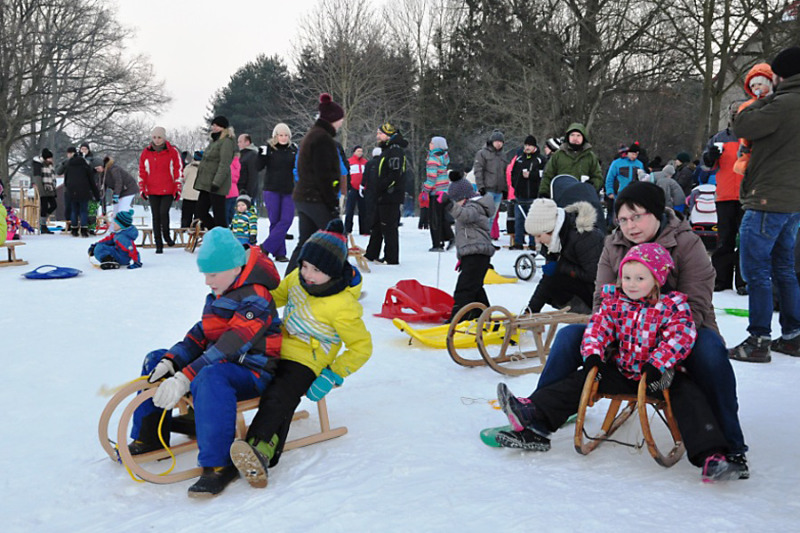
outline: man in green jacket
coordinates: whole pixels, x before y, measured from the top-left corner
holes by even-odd
[[[800,353],[800,287],[794,271],[794,251],[800,216],[800,183],[797,170],[800,166],[800,152],[797,148],[797,141],[800,137],[800,122],[796,119],[800,113],[800,47],[795,46],[781,51],[771,63],[775,93],[753,103],[738,114],[734,121],[735,136],[751,141],[751,158],[740,187],[740,201],[745,212],[740,227],[740,248],[742,273],[747,283],[749,302],[749,337],[728,352],[734,360],[765,363],[771,360],[770,350],[798,357]],[[780,305],[781,338],[771,341],[773,282],[776,286]]]
[[[563,174],[571,175],[583,182],[589,180],[599,192],[603,182],[603,177],[598,158],[587,139],[586,127],[579,123],[571,123],[566,132],[566,138],[559,148],[550,158],[545,168],[539,190],[540,197],[551,197],[550,182],[555,176]]]

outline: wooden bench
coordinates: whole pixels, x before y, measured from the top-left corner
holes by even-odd
[[[12,240],[10,241],[6,241],[2,246],[7,249],[8,259],[6,260],[0,260],[0,267],[25,265],[29,263],[24,260],[17,258],[15,250],[17,246],[25,245],[26,243],[20,240]]]
[[[101,445],[111,459],[128,467],[132,474],[152,483],[165,484],[186,480],[199,476],[203,468],[195,467],[160,475],[145,468],[145,464],[171,457],[165,449],[134,456],[129,453],[128,442],[129,425],[135,410],[154,395],[158,384],[149,384],[146,379],[131,382],[117,392],[109,401],[101,415],[98,430],[98,434]],[[307,436],[287,441],[283,449],[286,451],[336,438],[347,433],[347,427],[331,428],[325,398],[317,402],[319,424],[319,431]],[[248,427],[244,419],[244,413],[258,408],[260,397],[237,403],[236,438],[245,438]],[[124,409],[118,423],[116,434],[116,443],[110,438],[108,433],[111,417],[119,405],[131,395],[134,396]],[[170,451],[176,456],[197,449],[197,441],[192,439],[170,446]],[[191,398],[186,396],[178,404],[181,413],[185,413],[191,405]],[[304,410],[295,412],[292,421],[309,418],[309,413]]]
[[[188,237],[188,232],[191,228],[172,228],[173,238],[176,244],[180,244],[180,245],[185,247]]]

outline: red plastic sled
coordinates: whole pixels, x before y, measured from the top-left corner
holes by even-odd
[[[401,280],[394,286],[387,289],[381,312],[374,315],[381,317],[394,319],[399,318],[407,322],[441,322],[450,317],[454,303],[453,297],[447,293],[434,287],[425,286],[414,280]]]

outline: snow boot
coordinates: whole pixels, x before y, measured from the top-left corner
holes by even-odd
[[[87,227],[81,226],[80,229],[80,233],[81,237],[85,237],[88,238],[89,236],[89,228]]]
[[[251,438],[247,440],[235,440],[232,444],[230,450],[230,457],[236,467],[250,485],[255,488],[266,488],[268,481],[268,468],[271,457],[274,453],[275,446],[265,442],[258,442],[257,439]],[[272,443],[277,443],[277,436],[274,436]]]
[[[107,260],[102,262],[101,261],[100,268],[103,270],[108,270],[119,269],[121,265],[117,262],[112,260]]]
[[[739,470],[739,479],[749,479],[749,469],[746,457],[743,453],[731,453],[726,456],[727,462],[737,466]]]
[[[781,337],[770,342],[770,350],[796,357],[800,357],[800,335],[788,340]]]
[[[71,235],[74,237],[78,237],[79,233],[79,227],[71,227],[70,232],[71,230]]]
[[[129,444],[129,448],[131,455],[138,455],[163,448],[158,435],[158,426],[161,419],[161,411],[157,411],[146,416],[142,419],[138,436],[133,442]],[[162,425],[161,434],[166,445],[170,446],[170,437],[171,419],[166,417]]]
[[[529,424],[532,418],[532,405],[528,398],[519,398],[515,397],[504,383],[499,383],[497,387],[497,395],[500,408],[506,414],[513,429],[518,432],[524,430],[527,424]]]
[[[516,448],[531,451],[538,451],[545,452],[550,450],[551,446],[550,440],[546,437],[542,436],[530,429],[526,428],[521,431],[502,431],[498,432],[495,438],[497,443],[503,447]]]
[[[191,498],[202,498],[215,496],[222,492],[226,486],[239,477],[239,473],[237,469],[233,464],[221,467],[203,467],[203,471],[199,479],[196,483],[189,487],[187,495]]]
[[[47,222],[46,218],[42,218],[40,222],[40,234],[53,234],[53,232],[49,230],[48,225],[47,227]]]
[[[729,358],[734,360],[748,362],[767,363],[771,362],[770,347],[771,338],[767,337],[759,337],[751,334],[747,339],[735,347],[729,350]]]
[[[747,468],[745,464],[744,467],[741,463],[729,462],[723,454],[713,454],[706,458],[702,471],[702,479],[704,483],[711,483],[719,481],[724,481],[741,479],[742,470]],[[749,478],[749,471],[747,474]]]

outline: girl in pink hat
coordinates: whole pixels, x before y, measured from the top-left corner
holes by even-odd
[[[701,468],[704,481],[739,479],[741,465],[727,462],[725,455],[730,449],[701,389],[688,377],[681,367],[681,363],[690,353],[696,339],[696,330],[686,294],[674,291],[661,294],[661,290],[674,263],[668,251],[658,243],[644,243],[631,248],[621,262],[616,285],[607,285],[603,288],[604,298],[600,308],[593,314],[584,334],[580,350],[585,366],[563,380],[539,389],[527,398],[515,398],[504,383],[498,384],[498,398],[501,406],[511,422],[513,430],[500,432],[496,441],[503,446],[546,452],[550,447],[549,435],[563,425],[571,415],[577,412],[586,375],[595,366],[599,368],[599,392],[604,393],[636,393],[640,379],[647,380],[649,394],[658,396],[666,388],[670,389],[673,410],[691,463]]]

